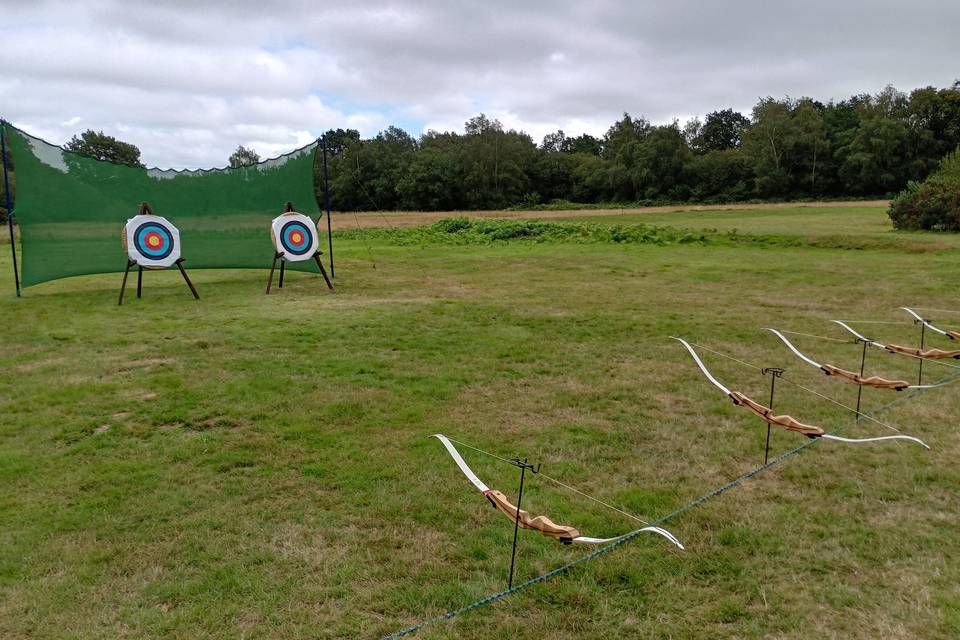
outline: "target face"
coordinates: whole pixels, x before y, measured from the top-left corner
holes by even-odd
[[[274,219],[272,223],[272,236],[276,251],[283,253],[283,258],[288,261],[300,261],[312,259],[318,248],[318,241],[316,225],[309,217],[299,213],[289,212]]]
[[[152,215],[139,215],[127,221],[126,230],[127,252],[129,257],[139,265],[145,267],[161,268],[172,266],[180,256],[180,242],[178,229],[163,217]]]

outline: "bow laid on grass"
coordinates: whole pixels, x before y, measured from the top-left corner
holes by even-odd
[[[462,472],[473,485],[489,500],[493,507],[506,515],[512,521],[518,520],[520,527],[537,531],[546,536],[554,538],[563,543],[601,544],[613,542],[637,532],[648,532],[655,533],[665,538],[680,549],[685,549],[678,539],[665,529],[654,526],[647,526],[617,537],[607,538],[583,537],[575,527],[557,524],[545,516],[532,517],[527,511],[520,510],[518,519],[517,507],[512,504],[502,492],[492,489],[482,482],[467,464],[457,449],[448,437],[442,434],[433,434],[441,442]]]
[[[673,337],[685,347],[708,380],[728,396],[735,404],[746,408],[769,424],[780,426],[789,431],[797,432],[812,438],[820,438],[849,443],[862,443],[889,440],[909,440],[930,449],[924,442],[912,436],[900,435],[853,439],[827,434],[824,429],[818,426],[805,424],[788,415],[775,415],[771,409],[751,399],[741,392],[730,390],[716,379],[707,368],[691,345],[684,339]]]

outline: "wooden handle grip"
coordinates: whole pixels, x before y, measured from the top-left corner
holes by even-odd
[[[745,407],[770,424],[778,425],[788,430],[815,437],[824,435],[825,431],[819,427],[802,423],[788,415],[773,415],[772,410],[761,404],[754,401],[740,392],[732,391],[730,394],[735,403]]]
[[[531,517],[527,511],[519,510],[519,524],[522,528],[535,530],[546,536],[555,538],[563,542],[569,542],[581,535],[574,527],[558,525],[545,516]],[[490,489],[485,494],[494,507],[509,517],[511,521],[517,520],[517,507],[511,504],[504,494],[496,490]]]
[[[887,379],[877,376],[864,377],[857,373],[853,372],[828,364],[823,364],[822,368],[827,375],[835,375],[860,385],[887,389],[902,390],[910,387],[909,382],[901,380],[895,380]]]
[[[908,347],[892,344],[887,344],[885,349],[893,353],[900,353],[920,358],[936,360],[945,359],[960,359],[960,350],[955,350],[947,351],[934,348],[925,350],[914,347]]]

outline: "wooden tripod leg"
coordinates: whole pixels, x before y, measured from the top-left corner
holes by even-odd
[[[191,281],[182,265],[184,258],[181,258],[175,262],[181,274],[191,291],[195,299],[199,300],[199,296],[196,289]]]
[[[142,279],[143,269],[141,265],[138,265],[137,293],[137,298],[140,299],[142,290]]]
[[[323,265],[322,261],[320,257],[320,252],[314,254],[314,258],[320,270],[321,274],[330,290],[333,290],[334,288],[331,282]]]
[[[266,289],[266,294],[269,295],[272,285],[273,278],[277,260],[281,255],[279,252],[275,252],[269,275],[268,282]]]
[[[130,267],[137,263],[132,260],[128,259],[124,273],[119,298],[118,306],[122,306],[124,297],[125,289],[129,272]]]
[[[280,270],[278,288],[282,289],[284,280],[285,268],[285,262],[281,257]]]

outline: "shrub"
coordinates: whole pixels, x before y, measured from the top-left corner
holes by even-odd
[[[939,169],[922,182],[911,181],[905,190],[895,197],[891,204],[888,214],[896,229],[911,230],[960,231],[960,147],[942,160]]]
[[[457,233],[471,228],[472,224],[469,218],[462,216],[454,217],[442,219],[431,226],[438,231],[448,233]]]

